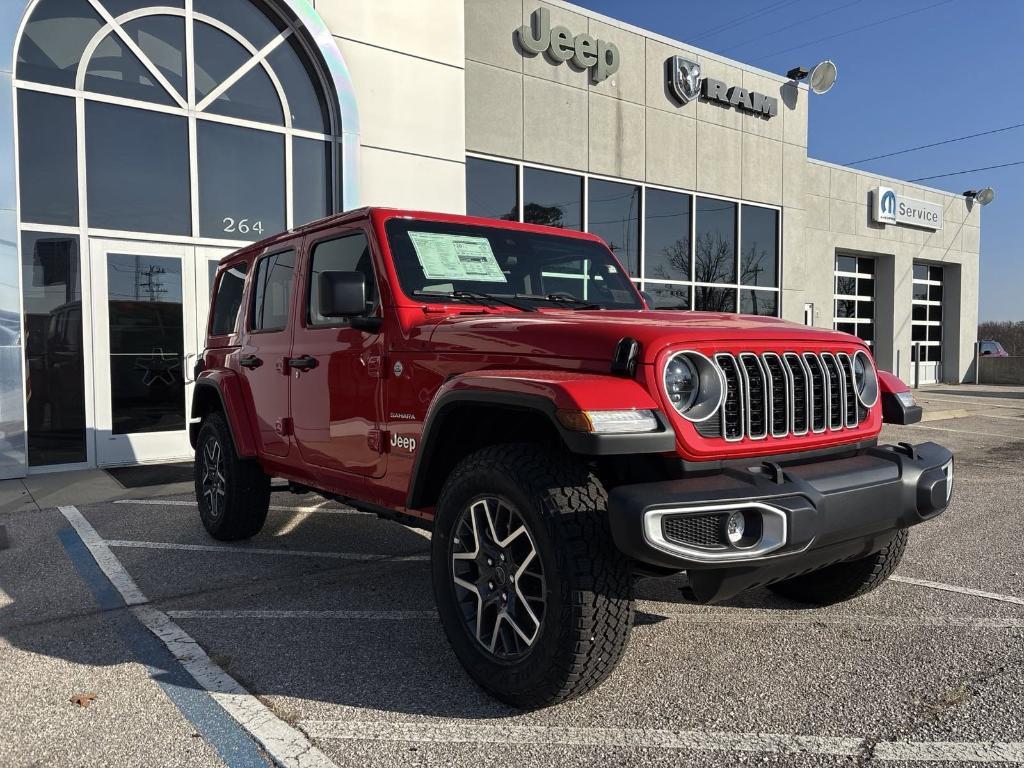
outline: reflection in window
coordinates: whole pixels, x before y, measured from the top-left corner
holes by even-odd
[[[696,304],[695,309],[702,311],[732,313],[736,312],[736,290],[732,288],[717,288],[705,286],[695,286]]]
[[[198,128],[200,235],[229,239],[253,240],[285,229],[284,137],[278,134],[219,123],[201,122]]]
[[[694,278],[697,282],[710,283],[736,283],[736,204],[728,201],[698,197],[696,204],[695,272]],[[698,298],[698,309],[704,308]],[[715,311],[736,311],[732,310],[712,310]]]
[[[603,238],[631,276],[639,276],[639,239],[640,187],[590,178],[588,194],[588,231]]]
[[[71,88],[75,86],[78,63],[86,46],[103,25],[103,21],[87,0],[44,0],[35,7],[26,25],[18,51],[17,78]]]
[[[250,59],[251,55],[242,45],[222,31],[209,25],[200,23],[194,26],[194,58],[197,102],[201,102],[221,83]]]
[[[524,222],[557,227],[574,230],[582,230],[582,180],[580,176],[526,167],[524,171]]]
[[[184,117],[90,101],[86,105],[86,149],[88,169],[87,178],[90,226],[98,228],[181,235],[191,234],[191,227],[187,121]]]
[[[662,284],[647,282],[644,290],[654,301],[654,308],[661,310],[690,310],[690,286],[683,285]]]
[[[516,165],[469,157],[466,166],[467,215],[513,221],[519,221],[518,178],[518,170]]]
[[[292,127],[322,133],[329,132],[329,122],[325,97],[319,85],[319,79],[310,65],[307,57],[303,55],[296,36],[292,35],[268,55],[267,62],[277,76],[286,95],[291,115]]]
[[[187,93],[185,78],[185,20],[181,17],[161,15],[143,17],[124,23],[123,28],[128,35],[140,48],[182,98],[186,97]],[[108,0],[106,4],[109,10],[111,5]]]
[[[646,209],[644,213],[645,229],[645,257],[644,278],[649,279],[680,280],[690,280],[691,270],[690,238],[691,234],[691,196],[657,189],[648,189],[646,196]]]
[[[222,275],[217,289],[216,298],[213,304],[213,311],[210,332],[210,336],[219,336],[229,334],[234,332],[239,310],[242,301],[247,263],[241,262],[225,270]],[[216,263],[211,261],[210,266],[216,270]]]
[[[744,314],[772,316],[778,316],[778,292],[759,290],[741,290],[741,303],[740,312]]]
[[[321,316],[319,309],[319,277],[322,272],[333,271],[360,272],[364,275],[366,291],[367,313],[373,312],[377,298],[376,284],[367,240],[364,234],[359,233],[317,244],[312,251],[310,276],[308,286],[308,314],[307,319],[310,325],[337,325],[346,322],[341,318]]]
[[[85,81],[86,90],[120,97],[153,102],[169,106],[174,103],[169,94],[137,57],[124,43],[118,35],[112,33],[107,35],[94,52],[88,64]]]
[[[257,331],[279,331],[287,328],[294,269],[294,251],[286,251],[263,258],[258,264],[254,285],[252,330]]]
[[[22,288],[25,336],[24,344],[28,431],[28,459],[31,466],[83,462],[87,460],[84,385],[81,271],[77,236],[34,233],[25,233],[22,238]]]
[[[266,71],[260,66],[255,66],[213,101],[207,110],[212,113],[252,121],[280,125],[284,124],[281,106],[272,82]]]
[[[741,226],[742,240],[740,252],[741,264],[741,282],[746,285],[778,287],[777,265],[778,233],[778,214],[775,210],[743,204]]]
[[[75,103],[71,98],[23,90],[18,93],[18,113],[21,217],[26,222],[75,226],[78,222],[78,195],[75,124]]]
[[[298,226],[327,216],[332,210],[330,182],[332,158],[331,145],[325,141],[297,137],[293,139],[293,197],[294,225]]]
[[[172,431],[182,430],[185,426],[183,363],[184,345],[182,296],[182,262],[178,258],[112,253],[107,255],[108,303],[112,430],[113,434]]]

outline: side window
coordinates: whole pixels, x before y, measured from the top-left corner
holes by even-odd
[[[214,299],[210,335],[215,336],[227,335],[233,332],[242,300],[246,272],[248,267],[247,263],[242,262],[228,268],[222,272]]]
[[[290,250],[265,257],[259,261],[256,270],[253,297],[252,321],[251,326],[253,331],[278,331],[287,328],[290,298],[294,272],[294,251]]]
[[[321,316],[319,312],[319,276],[322,272],[333,271],[358,271],[364,273],[366,286],[367,313],[372,312],[377,302],[377,290],[367,238],[362,232],[318,243],[314,246],[310,262],[311,266],[308,287],[308,322],[310,326],[337,325],[340,319]]]

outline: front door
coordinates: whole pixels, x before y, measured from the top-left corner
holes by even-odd
[[[304,367],[292,367],[291,396],[295,438],[304,462],[317,466],[328,483],[345,485],[345,474],[379,477],[384,473],[386,457],[381,430],[383,369],[381,335],[352,328],[345,319],[320,315],[318,281],[321,271],[361,271],[365,278],[368,314],[375,310],[378,296],[368,239],[362,230],[335,233],[304,246],[302,307],[293,341],[292,358]]]
[[[186,405],[192,396],[185,372],[186,356],[196,353],[196,316],[194,292],[194,250],[191,246],[95,239],[90,242],[92,292],[94,296],[95,403],[96,455],[99,466],[186,459],[192,455],[187,432]]]

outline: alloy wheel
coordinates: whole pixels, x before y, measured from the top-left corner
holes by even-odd
[[[545,581],[542,563],[532,535],[523,517],[509,502],[493,497],[474,500],[462,512],[456,524],[451,546],[452,576],[457,600],[468,632],[491,655],[502,661],[517,661],[528,653],[539,636],[545,613]]]
[[[202,476],[202,493],[208,504],[209,516],[215,519],[221,515],[225,496],[226,482],[224,475],[224,460],[222,448],[218,440],[212,438],[206,442],[203,453]]]

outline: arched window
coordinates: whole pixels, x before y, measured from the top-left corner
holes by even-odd
[[[32,228],[79,227],[102,233],[128,232],[212,240],[252,240],[318,218],[338,209],[341,126],[316,58],[307,51],[296,27],[273,9],[256,0],[39,0],[31,10],[18,45],[17,70],[21,224]]]

